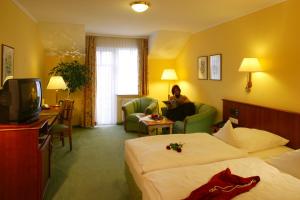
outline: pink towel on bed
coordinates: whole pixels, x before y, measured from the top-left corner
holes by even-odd
[[[248,191],[254,187],[260,180],[260,176],[254,176],[245,178],[232,174],[229,168],[225,170],[220,172],[212,177],[209,182],[201,186],[195,190],[191,192],[191,194],[184,200],[228,200],[240,194]]]

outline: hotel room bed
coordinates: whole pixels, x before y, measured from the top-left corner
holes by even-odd
[[[300,200],[300,180],[288,174],[280,172],[278,169],[257,158],[252,158],[244,158],[222,161],[214,163],[167,169],[150,172],[144,175],[144,181],[143,200],[170,200],[183,199],[189,196],[191,192],[209,181],[212,176],[225,169],[229,168],[233,174],[238,175],[243,177],[258,176],[260,177],[260,182],[248,192],[243,193],[235,197],[236,200],[251,200],[255,199],[274,200],[280,200],[284,199],[295,200]]]
[[[127,173],[131,174],[133,180],[140,191],[142,191],[144,186],[143,183],[144,175],[156,171],[173,168],[178,168],[188,166],[212,163],[220,161],[246,157],[256,157],[264,159],[268,159],[273,156],[282,154],[293,149],[281,145],[276,147],[248,153],[244,150],[235,147],[226,143],[214,136],[204,133],[194,133],[192,134],[185,134],[163,135],[145,137],[127,140],[125,143],[125,162],[128,169]],[[178,142],[183,143],[182,152],[179,153],[172,150],[166,150],[166,146],[172,142]]]
[[[221,141],[213,136],[203,133],[193,134],[187,134],[165,135],[147,137],[134,139],[126,141],[125,146],[125,159],[127,180],[135,185],[135,193],[140,193],[136,199],[142,199],[140,191],[146,191],[149,186],[144,187],[144,178],[150,174],[158,173],[163,170],[176,169],[184,168],[189,166],[198,165],[233,159],[250,156],[258,157],[266,159],[272,156],[281,154],[292,149],[277,143],[274,147],[267,143],[258,143],[245,140],[241,146],[251,144],[246,147],[246,151],[236,148],[231,143],[226,140]],[[300,115],[289,117],[290,113],[275,110],[262,107],[257,108],[257,106],[224,100],[223,109],[223,120],[232,117],[232,113],[239,113],[239,116],[233,116],[239,119],[239,124],[246,127],[257,128],[270,131],[275,130],[276,134],[283,136],[290,140],[289,146],[294,148],[300,146],[300,142],[299,138],[295,136],[298,130],[294,128],[296,123],[300,122]],[[166,145],[172,142],[184,143],[182,154],[171,150],[166,150]],[[259,115],[255,112],[263,113],[263,117],[258,117]],[[282,123],[288,126],[283,129]],[[264,137],[259,136],[261,140],[264,141]],[[250,137],[246,133],[246,139]],[[239,129],[244,132],[246,129]],[[273,139],[270,144],[274,144]],[[286,115],[288,115],[288,120],[286,119]],[[268,118],[267,122],[264,117]],[[244,138],[245,134],[241,134]],[[281,144],[283,140],[279,140]],[[250,117],[252,115],[257,117]],[[291,120],[295,118],[297,120]]]
[[[142,189],[142,175],[149,172],[157,170],[191,165],[209,163],[224,160],[243,157],[247,156],[247,153],[227,144],[216,138],[206,133],[195,133],[193,134],[179,134],[165,135],[151,136],[127,140],[125,143],[125,161],[139,189]],[[183,149],[181,153],[171,150],[166,150],[166,146],[172,142],[178,142],[183,143]]]

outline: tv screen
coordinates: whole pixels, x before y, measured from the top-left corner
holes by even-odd
[[[23,81],[20,85],[20,111],[25,115],[30,115],[32,112],[36,112],[39,108],[41,103],[41,86],[39,81]]]
[[[10,79],[5,82],[3,88],[0,92],[0,112],[3,113],[0,117],[0,123],[17,122],[30,122],[34,120],[38,119],[41,109],[42,97],[42,89],[40,80],[35,78],[31,78],[29,79]]]

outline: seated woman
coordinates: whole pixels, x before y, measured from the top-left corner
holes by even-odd
[[[169,97],[169,100],[170,104],[168,104],[168,109],[166,113],[166,117],[171,120],[174,121],[182,121],[186,118],[184,117],[195,114],[195,106],[186,96],[182,95],[181,94],[181,90],[179,86],[178,85],[174,85],[172,88],[172,92],[173,96]]]

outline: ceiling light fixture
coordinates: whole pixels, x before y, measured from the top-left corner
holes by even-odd
[[[136,12],[143,12],[147,10],[150,6],[151,5],[147,2],[143,1],[134,1],[136,2],[132,2],[130,5],[132,9]]]

